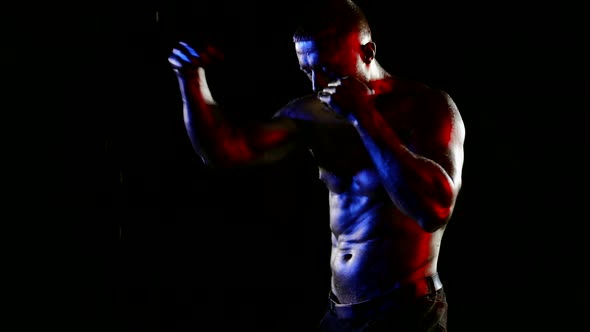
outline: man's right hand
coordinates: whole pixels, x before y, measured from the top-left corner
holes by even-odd
[[[212,64],[223,60],[224,56],[222,52],[217,48],[211,45],[208,45],[201,50],[197,51],[191,46],[188,43],[180,41],[177,46],[173,48],[168,60],[175,72],[180,73],[193,72],[200,68],[205,68]]]

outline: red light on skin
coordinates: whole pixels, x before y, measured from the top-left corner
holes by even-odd
[[[234,161],[247,161],[252,159],[254,155],[253,151],[249,147],[246,140],[243,135],[236,137],[232,137],[231,134],[223,135],[222,141],[220,145],[221,152],[228,158],[225,160]]]
[[[379,94],[387,92],[392,91],[395,85],[395,81],[393,80],[388,79],[385,79],[381,80],[373,81],[369,83],[369,87],[373,90],[373,94],[379,95]]]
[[[271,130],[263,133],[256,138],[255,146],[259,146],[263,147],[274,146],[279,144],[285,141],[289,134],[289,132],[285,130]]]
[[[257,158],[259,151],[268,151],[281,146],[289,137],[289,131],[282,129],[257,130],[249,131],[245,129],[234,132],[230,132],[231,128],[228,127],[220,134],[221,140],[218,148],[225,157],[226,163],[233,164],[247,163]]]

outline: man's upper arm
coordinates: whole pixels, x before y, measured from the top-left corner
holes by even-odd
[[[460,189],[464,154],[463,150],[465,135],[465,129],[463,121],[457,106],[448,94],[442,91],[433,90],[428,92],[424,102],[420,104],[419,116],[414,120],[413,133],[410,141],[409,148],[415,153],[433,161],[441,166],[447,173],[451,179],[456,190]]]

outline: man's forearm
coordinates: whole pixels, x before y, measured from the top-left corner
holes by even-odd
[[[198,153],[205,164],[221,166],[231,160],[251,158],[251,152],[243,142],[238,138],[237,131],[233,129],[225,119],[217,104],[213,99],[207,84],[204,70],[200,67],[197,73],[179,79],[183,105],[183,118],[186,130],[194,150]]]
[[[384,186],[391,198],[402,211],[416,220],[426,229],[434,229],[445,223],[450,213],[453,200],[453,193],[450,178],[441,166],[430,160],[417,155],[408,149],[401,141],[393,129],[388,126],[380,114],[376,112],[366,112],[361,116],[357,116],[354,124],[380,175]]]

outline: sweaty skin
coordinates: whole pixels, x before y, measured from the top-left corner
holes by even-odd
[[[236,127],[224,119],[207,86],[204,69],[208,63],[206,54],[199,54],[182,42],[173,52],[169,59],[177,75],[183,99],[185,124],[193,145],[206,164],[221,167],[227,167],[277,161],[294,149],[303,147],[311,152],[319,170],[319,177],[328,189],[332,248],[330,262],[332,274],[331,285],[333,292],[342,304],[364,301],[404,284],[436,273],[442,235],[451,216],[460,187],[465,129],[456,105],[445,92],[390,75],[374,60],[375,48],[367,37],[353,34],[343,44],[317,40],[296,42],[295,47],[301,69],[307,74],[317,95],[305,96],[289,102],[269,122],[247,127]]]

